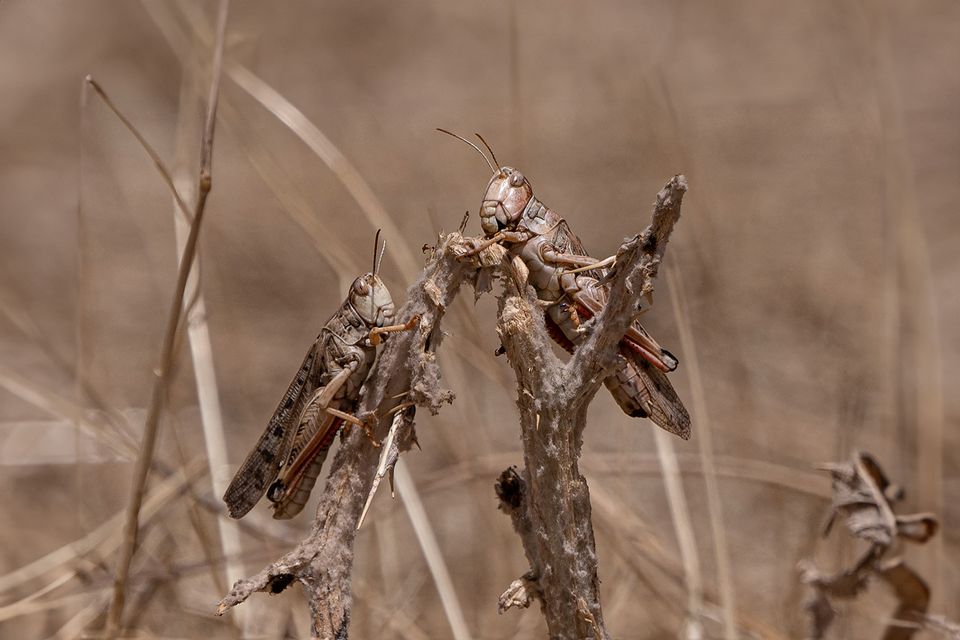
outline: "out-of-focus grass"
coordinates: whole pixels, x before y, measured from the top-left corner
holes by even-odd
[[[960,575],[949,559],[957,555],[957,435],[960,399],[943,393],[943,430],[935,426],[936,382],[960,375],[960,338],[949,321],[960,313],[960,228],[955,215],[960,167],[960,78],[954,64],[960,9],[946,0],[924,0],[921,7],[840,4],[672,3],[502,3],[491,5],[356,3],[235,4],[227,53],[301,111],[350,162],[393,225],[384,272],[398,298],[417,248],[435,237],[429,210],[448,231],[479,204],[487,173],[475,155],[432,132],[438,126],[484,133],[502,161],[524,170],[540,198],[567,217],[592,252],[604,256],[647,219],[648,205],[664,177],[683,171],[692,185],[667,261],[681,269],[709,415],[737,612],[784,638],[801,633],[795,563],[812,548],[830,484],[809,469],[857,445],[874,451],[907,489],[910,506],[942,505],[942,547],[906,550],[942,572],[932,608],[955,618]],[[106,434],[146,404],[162,316],[175,273],[169,196],[147,160],[101,108],[78,115],[76,90],[86,73],[95,73],[132,112],[164,158],[173,158],[182,53],[205,60],[202,41],[170,46],[150,15],[165,13],[188,38],[202,26],[172,5],[94,2],[75,5],[0,3],[0,102],[1,300],[11,312],[0,317],[1,423],[45,418],[51,410]],[[354,192],[305,143],[236,86],[228,85],[202,254],[205,303],[231,461],[239,461],[262,427],[310,340],[340,299],[352,265],[366,265],[376,217],[365,217]],[[422,451],[406,457],[473,637],[542,637],[537,610],[496,615],[495,597],[528,567],[507,519],[496,512],[491,483],[500,469],[520,460],[510,371],[494,356],[493,303],[462,301],[451,313],[440,357],[458,401],[435,418],[420,417]],[[596,530],[608,625],[619,638],[674,637],[688,608],[682,566],[649,426],[621,415],[609,398],[599,395],[591,410],[582,469],[596,488]],[[130,464],[89,461],[78,448],[76,465],[0,467],[4,487],[1,575],[12,573],[98,530],[123,506]],[[358,542],[354,637],[446,637],[450,629],[412,528],[398,503],[378,498]],[[138,621],[146,632],[179,637],[232,637],[232,627],[208,616],[217,594],[182,500],[156,516],[134,567],[134,592],[150,592]],[[42,608],[0,622],[0,636],[73,637],[100,612],[115,556],[86,546],[49,570],[0,592],[0,612],[45,588],[29,605]],[[674,443],[703,575],[709,635],[720,636],[718,574],[697,442]],[[195,384],[185,348],[169,401],[186,450],[201,447]],[[304,631],[301,595],[295,589],[258,605],[260,632]],[[680,346],[665,278],[643,323],[668,347]],[[854,637],[871,637],[888,611],[882,601],[857,603],[846,610],[846,627]],[[285,549],[283,541],[244,536],[247,570]],[[279,538],[309,526],[306,515],[289,524],[269,523]],[[694,401],[683,364],[672,378],[687,402]],[[86,155],[78,226],[78,153]],[[74,286],[79,254],[84,291]],[[85,391],[71,375],[79,361]],[[167,439],[161,457],[177,459]],[[908,215],[909,236],[895,223]]]

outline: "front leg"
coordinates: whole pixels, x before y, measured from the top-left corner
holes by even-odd
[[[372,421],[359,418],[353,414],[347,413],[331,407],[326,407],[325,412],[344,421],[344,424],[342,432],[343,436],[348,435],[350,428],[354,425],[361,427],[363,429],[366,436],[375,447],[380,447],[381,444],[374,436],[373,430],[375,425]]]
[[[543,261],[557,266],[562,268],[573,267],[573,269],[568,270],[564,268],[564,273],[569,274],[574,274],[591,270],[605,268],[615,263],[617,256],[611,256],[602,260],[587,256],[559,252],[552,244],[544,247],[540,252],[540,256]]]
[[[495,244],[505,242],[513,244],[527,242],[533,235],[527,231],[499,231],[473,249],[465,253],[462,257],[468,257],[476,255],[485,249]]]
[[[418,325],[420,319],[420,315],[414,315],[406,323],[397,325],[391,325],[384,327],[376,327],[370,330],[368,337],[370,344],[374,346],[378,345],[382,340],[381,335],[397,332],[407,331],[411,330]]]
[[[594,262],[586,264],[577,268],[565,271],[568,274],[577,274],[583,272],[605,268],[614,265],[616,261],[616,255],[610,256],[602,260],[598,260],[594,258],[588,258]],[[577,258],[583,258],[580,256],[573,256]],[[560,254],[566,256],[571,254]]]

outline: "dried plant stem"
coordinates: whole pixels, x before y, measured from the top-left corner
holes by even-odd
[[[397,491],[402,498],[416,535],[427,561],[428,566],[438,590],[445,613],[450,624],[453,637],[457,640],[469,640],[471,636],[466,623],[461,606],[432,528],[411,476],[403,463],[399,461],[395,470],[395,480]]]
[[[698,639],[703,637],[701,618],[703,606],[702,578],[696,539],[684,490],[677,457],[671,435],[661,429],[652,427],[669,506],[680,553],[687,591],[687,627],[684,637],[690,639]]]
[[[942,514],[946,500],[943,487],[945,439],[943,364],[944,345],[939,324],[939,312],[930,254],[924,229],[910,148],[911,142],[904,121],[901,93],[896,81],[895,55],[891,45],[889,8],[881,4],[876,6],[875,58],[877,106],[880,122],[880,150],[882,154],[884,201],[896,259],[886,261],[891,279],[890,294],[894,299],[892,313],[895,329],[891,334],[893,349],[884,349],[894,357],[890,367],[896,386],[891,395],[896,399],[895,414],[898,444],[904,463],[909,452],[914,452],[915,495],[921,507]],[[937,537],[922,554],[918,564],[927,577],[937,598],[944,593],[944,541]]]
[[[257,591],[278,593],[296,579],[304,586],[310,603],[313,636],[320,638],[346,638],[351,608],[351,573],[357,524],[377,467],[379,452],[357,428],[342,441],[334,459],[311,532],[296,548],[251,578],[239,581],[220,603],[219,614],[243,602]],[[399,403],[398,394],[406,393],[403,399],[436,413],[443,404],[452,400],[452,394],[439,386],[440,376],[435,350],[441,337],[440,322],[464,282],[472,281],[476,271],[460,258],[469,248],[460,235],[454,233],[443,237],[418,279],[407,291],[407,302],[398,310],[397,317],[403,319],[418,313],[421,319],[416,330],[394,335],[386,344],[365,385],[365,391],[357,414],[382,416]],[[382,439],[388,425],[380,424],[375,435]],[[404,450],[413,443],[409,439],[400,448]]]
[[[186,284],[189,293],[184,296],[193,302],[185,311],[188,340],[192,359],[205,445],[210,465],[210,478],[214,496],[224,495],[228,481],[228,453],[212,347],[198,262],[192,268]],[[174,180],[177,189],[189,197],[193,189],[189,166],[190,141],[193,133],[188,115],[197,99],[191,67],[185,65],[181,85]],[[220,514],[217,519],[220,548],[220,554],[225,560],[216,564],[216,571],[223,569],[227,586],[243,576],[241,539],[237,522]],[[174,210],[174,221],[177,255],[182,255],[189,231],[189,220]],[[237,627],[246,628],[246,616],[238,616]],[[223,578],[214,582],[218,589]]]
[[[693,397],[692,410],[695,422],[698,426],[698,445],[707,493],[707,501],[717,569],[717,582],[723,616],[724,636],[726,640],[737,640],[736,601],[722,508],[713,455],[712,434],[706,402],[706,397],[700,372],[695,343],[686,308],[682,280],[678,269],[668,266],[666,273],[670,296]]]
[[[501,475],[496,487],[502,510],[510,515],[531,568],[500,597],[501,611],[514,606],[528,606],[534,597],[539,599],[551,639],[609,638],[601,610],[597,559],[591,515],[592,509],[586,480],[579,472],[578,464],[588,405],[616,360],[618,346],[629,325],[635,320],[640,296],[652,292],[654,279],[670,235],[680,215],[680,205],[687,186],[684,176],[676,176],[658,193],[651,226],[619,248],[607,305],[596,318],[591,333],[566,364],[559,361],[547,341],[542,310],[529,287],[517,288],[505,255],[501,270],[505,287],[499,303],[500,313],[497,330],[517,379],[524,462],[522,474],[510,468]]]
[[[147,477],[151,467],[159,424],[160,413],[173,361],[175,340],[182,310],[185,289],[194,259],[207,198],[212,186],[212,157],[213,141],[229,0],[221,0],[219,7],[216,43],[214,50],[210,91],[202,141],[197,203],[179,267],[176,287],[169,311],[161,349],[159,366],[148,409],[143,438],[136,463],[124,530],[124,540],[117,566],[113,596],[107,617],[106,632],[107,637],[115,637],[120,628],[130,567],[136,549],[139,524],[139,513],[143,498]]]

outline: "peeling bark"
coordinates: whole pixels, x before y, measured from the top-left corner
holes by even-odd
[[[498,334],[516,375],[524,457],[524,470],[507,469],[496,484],[502,508],[512,519],[531,567],[500,597],[499,608],[524,607],[539,599],[552,639],[610,638],[603,623],[589,489],[577,466],[589,403],[616,360],[618,343],[638,313],[640,297],[649,295],[664,248],[678,216],[686,181],[676,175],[658,195],[651,227],[621,245],[605,311],[584,325],[590,336],[566,364],[553,353],[544,324],[543,306],[526,283],[523,263],[512,263],[505,248],[495,245],[470,258],[465,256],[477,242],[456,232],[440,237],[416,283],[411,286],[397,318],[422,317],[416,330],[391,336],[365,384],[357,417],[382,416],[404,401],[437,413],[443,404],[453,401],[453,394],[442,388],[435,352],[441,340],[440,321],[464,282],[472,283],[478,295],[489,290],[492,275],[504,284],[499,300]],[[258,592],[279,593],[295,581],[302,583],[310,604],[314,638],[347,638],[351,607],[351,573],[357,524],[377,470],[379,453],[357,428],[340,442],[310,533],[297,547],[250,578],[238,581],[220,604],[220,614]],[[406,451],[415,439],[409,428],[398,448]],[[385,420],[375,428],[376,437],[383,438],[391,421]]]
[[[496,487],[501,509],[511,517],[531,568],[500,597],[501,612],[512,606],[528,606],[533,598],[539,598],[551,639],[608,638],[600,602],[598,568],[588,485],[578,468],[588,405],[616,362],[618,345],[628,327],[636,318],[641,297],[648,296],[669,236],[679,216],[686,180],[677,175],[658,194],[651,225],[640,235],[626,241],[618,252],[607,304],[604,311],[584,326],[591,335],[566,364],[555,355],[544,328],[543,310],[532,289],[522,284],[523,265],[507,262],[507,254],[499,247],[490,247],[501,255],[504,291],[499,300],[498,333],[516,376],[525,468],[519,473],[512,468],[502,473]]]

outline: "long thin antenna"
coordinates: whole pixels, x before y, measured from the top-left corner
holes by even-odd
[[[382,263],[382,259],[385,252],[387,242],[384,238],[379,256],[377,260],[375,270],[376,268],[375,274],[378,273],[380,267]]]
[[[458,139],[472,147],[482,156],[494,174],[499,173],[498,169],[494,167],[492,163],[478,146],[470,141],[456,134],[442,128],[438,128],[435,130],[449,135]]]
[[[375,240],[373,256],[373,263],[372,272],[375,276],[377,272],[378,262],[377,257],[379,246],[379,238],[381,233],[381,229],[378,229],[375,236]]]
[[[500,165],[496,158],[496,157],[491,147],[487,142],[480,134],[475,132],[475,134],[481,141],[487,149],[493,159],[493,162],[499,167]]]

